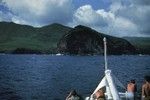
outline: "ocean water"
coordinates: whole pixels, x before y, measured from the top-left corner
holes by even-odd
[[[97,86],[104,75],[104,63],[103,56],[65,56],[43,55],[5,55],[1,54],[0,57],[0,100],[65,100],[65,98],[68,94],[70,90],[75,89],[78,93],[84,97],[90,95],[94,90]],[[150,56],[126,55],[122,55],[120,56],[108,56],[108,66],[112,71],[112,72],[123,84],[126,87],[127,82],[131,79],[136,79],[138,91],[138,96],[140,97],[141,90],[141,86],[143,82],[143,77],[146,75],[150,75]]]

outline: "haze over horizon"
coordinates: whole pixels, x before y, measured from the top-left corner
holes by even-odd
[[[72,27],[79,25],[84,25],[92,28],[100,32],[101,32],[114,36],[122,37],[123,36],[133,36],[146,37],[150,37],[150,1],[148,0],[81,0],[48,0],[14,0],[17,1],[11,0],[0,0],[0,22],[4,21],[9,22],[13,22],[18,24],[22,24],[29,25],[36,27],[39,27],[47,25],[54,23],[59,23],[67,26]]]

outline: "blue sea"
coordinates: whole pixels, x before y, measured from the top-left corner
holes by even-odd
[[[44,55],[17,55],[5,54],[1,54],[0,57],[0,100],[65,100],[65,98],[72,89],[75,89],[81,96],[85,97],[91,94],[100,82],[104,75],[104,61],[103,56],[66,56]],[[140,98],[141,89],[144,79],[142,78],[146,75],[150,75],[150,56],[146,55],[141,56],[137,55],[121,55],[119,56],[108,56],[108,66],[112,71],[112,72],[123,84],[126,87],[127,82],[131,79],[135,79],[137,83],[138,93]]]

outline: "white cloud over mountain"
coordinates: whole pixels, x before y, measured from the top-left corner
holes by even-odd
[[[101,9],[95,10],[89,5],[85,5],[77,9],[74,15],[74,21],[72,21],[76,24],[80,24],[89,26],[101,32],[103,32],[111,35],[120,36],[149,36],[150,34],[150,22],[149,24],[150,16],[150,1],[146,0],[140,1],[142,0],[135,0],[129,1],[127,0],[123,5],[120,1],[119,3],[120,0],[113,0],[112,4],[110,5],[109,10]]]
[[[68,22],[68,20],[70,21],[73,12],[72,7],[73,7],[72,4],[71,0],[59,0],[59,3],[58,0],[14,0],[2,0],[2,4],[3,2],[9,9],[13,14],[14,16],[11,17],[12,21],[19,23],[27,24],[35,26],[39,26],[48,24],[56,22],[60,23],[64,23],[64,24]]]
[[[116,36],[122,35],[120,36],[125,35],[126,35],[130,32],[131,33],[132,31],[137,32],[137,26],[130,20],[124,17],[120,16],[116,16],[113,9],[113,12],[111,11],[106,12],[104,9],[95,10],[89,5],[85,5],[83,6],[76,10],[76,11],[74,15],[74,21],[72,21],[76,24],[80,24],[92,27],[93,28],[98,30],[98,31],[113,35],[118,35]]]
[[[118,36],[150,36],[150,0],[112,0],[112,3],[107,6],[107,8],[95,9],[89,4],[87,4],[83,5],[78,8],[74,8],[74,4],[73,4],[72,0],[14,0],[0,0],[0,7],[4,8],[0,10],[0,21],[12,21],[16,23],[23,24],[25,24],[35,26],[41,26],[53,23],[59,23],[64,25],[75,26],[80,24],[92,27],[98,31],[106,33],[111,35]]]
[[[110,13],[105,13],[104,10],[99,10],[95,11],[90,5],[85,5],[77,9],[75,13],[74,14],[74,22],[89,26],[100,26],[102,27],[107,26],[108,22],[106,22],[114,16]]]

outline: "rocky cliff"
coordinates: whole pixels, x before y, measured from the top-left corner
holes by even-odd
[[[100,33],[99,33],[92,29],[84,26],[78,25],[80,26],[78,26],[71,30],[62,37],[58,44],[58,51],[62,53],[73,54],[85,55],[88,54],[103,54],[103,38],[105,37],[107,38],[108,54],[134,54],[136,50],[135,49],[133,45],[132,45],[127,41],[123,39],[110,36]]]

